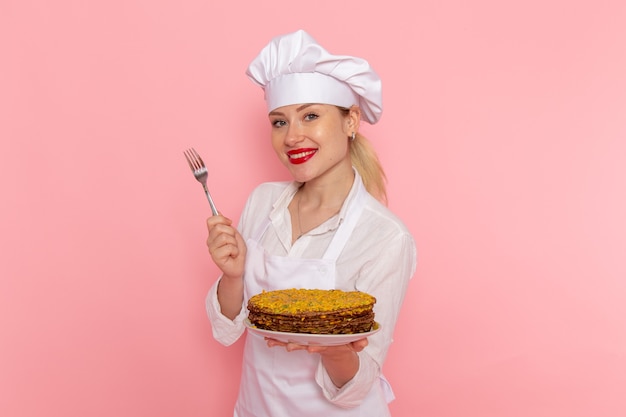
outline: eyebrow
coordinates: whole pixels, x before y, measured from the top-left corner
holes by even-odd
[[[296,108],[296,112],[299,112],[307,107],[315,105],[315,103],[306,103]],[[284,116],[284,113],[277,111],[273,111],[269,113],[268,116]]]

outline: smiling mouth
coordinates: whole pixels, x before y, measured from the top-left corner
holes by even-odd
[[[316,152],[312,150],[310,151],[305,151],[293,154],[290,154],[288,155],[290,159],[298,159],[303,158],[307,156],[311,155],[315,153]]]
[[[316,149],[307,149],[303,150],[298,150],[287,153],[289,160],[292,164],[300,164],[305,162],[311,158],[317,151]]]

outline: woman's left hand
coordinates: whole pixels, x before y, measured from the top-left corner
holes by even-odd
[[[355,352],[361,352],[368,344],[368,339],[366,338],[360,339],[345,345],[330,346],[314,345],[303,345],[295,343],[287,343],[271,338],[266,337],[267,345],[269,347],[284,347],[289,352],[299,350],[306,350],[310,353],[331,354],[337,354],[348,351]]]

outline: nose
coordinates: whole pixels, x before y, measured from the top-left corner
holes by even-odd
[[[301,141],[302,141],[303,137],[302,133],[302,129],[300,125],[297,121],[289,122],[286,133],[285,142],[286,145],[292,147]]]

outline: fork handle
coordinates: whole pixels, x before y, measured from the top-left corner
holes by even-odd
[[[209,192],[208,188],[204,185],[203,186],[204,190],[210,205],[212,213],[214,216],[218,215],[218,212],[214,202]]]

